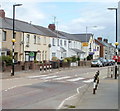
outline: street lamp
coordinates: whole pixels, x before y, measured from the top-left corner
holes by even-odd
[[[86,26],[86,43],[87,41],[87,35],[88,27],[91,27],[96,28],[98,26]]]
[[[86,26],[86,46],[88,46],[87,43],[87,37],[88,29],[89,27],[96,28],[98,27],[96,26]],[[91,45],[90,47],[90,52],[91,50]]]
[[[116,58],[117,56],[117,48],[118,44],[117,39],[117,8],[108,8],[108,10],[115,10],[116,12],[116,44],[115,42],[116,48]],[[116,60],[115,69],[115,79],[117,79],[117,62]]]
[[[12,46],[13,46],[12,49],[12,67],[11,76],[14,76],[14,50],[15,40],[16,42],[15,37],[15,33],[14,35],[15,31],[14,33],[15,28],[14,30],[15,24],[15,7],[17,6],[21,6],[23,4],[17,4],[13,5],[13,33]]]

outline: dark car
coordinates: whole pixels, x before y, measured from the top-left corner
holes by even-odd
[[[99,59],[102,63],[103,66],[107,66],[108,62],[107,64],[107,60],[101,57]]]
[[[97,60],[93,60],[91,63],[91,67],[94,66],[102,67],[103,66],[101,61],[99,59]]]

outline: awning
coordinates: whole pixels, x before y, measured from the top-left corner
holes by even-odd
[[[3,49],[0,49],[0,51],[10,51],[10,49],[5,48],[1,48]]]
[[[59,51],[58,49],[58,51],[62,52],[66,52],[66,50],[62,47],[61,46]]]
[[[71,50],[76,51],[74,52],[81,53],[81,54],[86,52],[83,51],[75,48],[71,48]]]

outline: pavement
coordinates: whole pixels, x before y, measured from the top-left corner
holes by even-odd
[[[75,109],[118,109],[118,78],[117,80],[113,78],[107,78],[100,80],[100,83],[97,90],[95,94],[93,94],[93,83],[91,83],[87,86],[86,90],[84,89],[86,91],[83,91],[79,94],[75,96],[72,97],[74,98],[71,98],[64,102],[64,104],[58,109],[72,109],[70,108]]]

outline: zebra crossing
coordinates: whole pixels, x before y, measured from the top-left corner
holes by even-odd
[[[59,75],[39,75],[37,76],[27,76],[28,79],[37,79],[41,80],[45,81],[43,80],[48,81],[52,81],[65,82],[77,82],[81,81],[85,83],[89,83],[94,81],[93,80],[92,78],[85,78],[78,76],[69,76],[65,75],[67,76]]]

